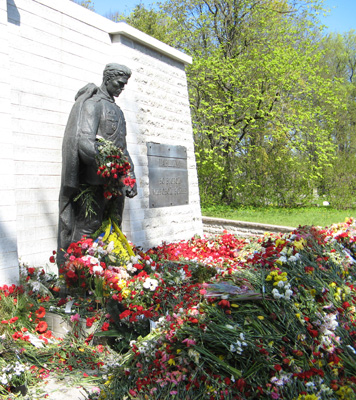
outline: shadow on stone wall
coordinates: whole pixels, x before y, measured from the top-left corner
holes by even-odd
[[[17,7],[14,1],[15,0],[7,0],[7,21],[12,24],[20,26],[21,22],[21,17]]]
[[[18,258],[17,247],[16,234],[11,234],[6,226],[5,227],[3,221],[0,225],[0,285],[7,283],[15,283],[19,279]]]

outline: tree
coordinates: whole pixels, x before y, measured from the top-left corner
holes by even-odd
[[[70,0],[82,6],[83,7],[88,9],[92,11],[95,11],[94,6],[94,2],[93,4],[92,0]]]
[[[327,77],[333,80],[338,87],[338,98],[342,101],[343,107],[339,108],[335,116],[336,122],[331,133],[334,142],[336,147],[335,156],[331,163],[332,167],[328,169],[324,172],[324,178],[321,182],[320,191],[333,205],[342,208],[351,207],[354,203],[356,191],[356,104],[356,36],[354,30],[343,34],[332,34],[325,36],[322,40],[320,45],[324,54],[323,63],[328,67],[326,71]]]
[[[163,13],[155,13],[160,22],[168,19],[171,23],[163,35],[159,29],[148,30],[144,19],[137,15],[131,15],[131,23],[162,40],[169,38],[169,43],[193,56],[193,65],[187,68],[201,198],[204,203],[219,202],[260,205],[264,204],[293,205],[311,200],[314,188],[319,185],[335,157],[335,141],[333,135],[337,114],[342,106],[339,82],[327,73],[326,65],[322,61],[323,54],[320,50],[320,30],[316,19],[318,11],[322,10],[319,0],[168,0],[162,6]],[[154,20],[152,11],[148,14],[141,8],[140,12]]]
[[[137,5],[128,16],[118,12],[109,15],[109,18],[116,22],[123,21],[134,27],[159,40],[170,45],[174,44],[174,35],[175,31],[174,22],[169,16],[162,11],[158,11],[151,9],[147,9],[142,3]]]
[[[336,108],[340,104],[333,94],[333,81],[320,75],[320,54],[317,39],[317,30],[309,5],[314,12],[321,8],[317,1],[215,0],[190,0],[180,1],[170,0],[163,7],[181,27],[178,44],[186,37],[184,49],[194,56],[194,61],[188,73],[201,193],[203,201],[225,201],[229,203],[260,204],[276,203],[282,205],[301,203],[311,196],[313,188],[319,180],[323,165],[333,156],[333,144],[330,135],[330,130],[334,123],[330,106],[326,113],[323,104],[331,102]]]

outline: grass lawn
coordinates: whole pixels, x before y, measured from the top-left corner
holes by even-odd
[[[356,209],[342,210],[334,209],[328,206],[291,208],[265,207],[261,208],[245,207],[234,208],[226,206],[216,206],[202,207],[202,212],[203,216],[228,219],[269,224],[296,227],[300,225],[314,225],[324,227],[336,223],[344,222],[346,218],[352,217],[356,218]]]

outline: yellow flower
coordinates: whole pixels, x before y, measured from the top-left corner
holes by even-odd
[[[314,296],[316,295],[316,290],[315,289],[311,289],[310,292],[311,295]]]
[[[303,250],[305,243],[304,239],[299,240],[301,241],[295,241],[293,244],[295,248],[295,249],[299,250]]]
[[[179,354],[180,354],[182,350],[181,349],[177,349],[176,353]]]
[[[351,290],[351,288],[347,286],[344,287],[344,291],[346,294],[350,294]]]
[[[231,307],[236,308],[240,307],[239,306],[238,304],[231,303]]]
[[[339,388],[339,389],[336,393],[340,398],[346,400],[350,400],[354,399],[354,394],[353,390],[349,387],[345,386],[343,386]]]
[[[272,276],[270,275],[268,275],[265,280],[267,281],[271,281],[272,280]]]
[[[264,320],[264,316],[258,316],[256,317],[260,320]]]
[[[176,364],[174,360],[175,359],[169,359],[168,364],[171,365],[176,365]]]
[[[131,291],[129,289],[125,288],[123,290],[122,288],[121,294],[123,298],[126,298],[130,295]]]
[[[86,351],[82,348],[79,348],[77,349],[81,352],[82,352]]]
[[[126,287],[126,281],[124,279],[120,279],[117,283],[121,290],[122,289]]]
[[[331,287],[336,287],[336,283],[334,282],[333,282],[328,285]]]
[[[313,394],[308,394],[307,396],[306,394],[304,400],[317,400],[321,399],[317,396]]]

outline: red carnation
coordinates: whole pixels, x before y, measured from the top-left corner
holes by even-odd
[[[344,309],[348,309],[346,308],[350,307],[350,303],[346,301],[344,302],[343,302],[342,306]]]
[[[123,319],[130,316],[131,315],[131,311],[127,310],[126,310],[120,314],[120,319]]]
[[[101,329],[103,331],[108,331],[109,325],[109,324],[110,323],[106,322],[104,323],[103,324],[103,325]]]
[[[23,337],[23,333],[19,331],[18,331],[16,332],[12,335],[12,336],[14,340],[17,340],[22,338]]]
[[[220,305],[222,307],[230,308],[230,302],[227,300],[224,299],[222,300],[217,304]]]
[[[74,271],[70,270],[68,270],[67,273],[67,277],[71,279],[74,278],[78,277],[77,276]]]
[[[42,306],[37,310],[35,311],[36,315],[36,317],[40,319],[44,317],[46,313],[46,311],[44,307]]]
[[[48,328],[48,324],[44,321],[40,321],[36,327],[35,330],[39,333],[44,333]]]

